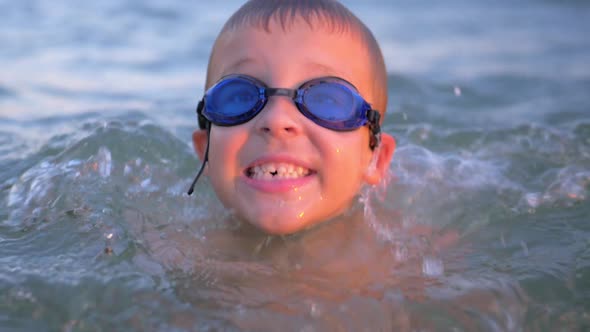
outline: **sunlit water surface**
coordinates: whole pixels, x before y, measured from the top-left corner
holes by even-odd
[[[197,127],[194,108],[202,92],[208,52],[220,26],[240,2],[128,1],[30,1],[0,1],[0,214],[0,331],[97,331],[286,330],[301,331],[348,330],[419,331],[569,331],[590,329],[590,58],[590,8],[585,1],[528,1],[487,4],[483,1],[345,1],[374,31],[382,46],[389,69],[390,105],[383,129],[395,136],[399,144],[386,182],[365,191],[343,219],[294,236],[268,237],[237,223],[217,201],[206,179],[191,198],[184,194],[199,164],[190,145],[190,133]]]

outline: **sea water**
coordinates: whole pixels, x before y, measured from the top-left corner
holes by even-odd
[[[270,237],[243,230],[217,200],[205,177],[191,198],[185,193],[199,165],[190,144],[192,131],[198,128],[194,109],[202,94],[208,54],[220,26],[242,1],[93,1],[0,1],[0,331],[105,331],[280,330],[309,331],[335,330],[436,331],[573,331],[590,329],[590,41],[590,5],[584,1],[397,1],[369,0],[344,2],[373,30],[382,47],[389,72],[389,106],[383,129],[397,138],[398,146],[386,182],[364,191],[344,220],[293,236]]]

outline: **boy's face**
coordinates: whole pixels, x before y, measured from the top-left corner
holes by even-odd
[[[268,233],[279,234],[291,233],[336,216],[344,212],[358,192],[363,183],[377,183],[388,166],[393,149],[393,139],[385,134],[386,153],[377,153],[377,167],[369,167],[373,154],[369,146],[369,131],[366,126],[352,131],[339,132],[321,127],[301,114],[291,99],[283,96],[273,96],[258,115],[244,124],[227,127],[212,126],[207,173],[217,195],[226,207],[233,209],[235,214]],[[372,103],[372,78],[366,49],[360,39],[349,33],[333,33],[320,27],[312,29],[305,21],[300,20],[284,31],[277,22],[271,21],[270,32],[252,27],[244,27],[224,34],[218,41],[212,58],[210,79],[212,83],[229,74],[245,74],[259,79],[268,86],[294,89],[310,79],[326,76],[337,76],[351,82],[367,102]],[[252,170],[269,168],[271,172],[282,167],[293,170],[292,177],[278,176],[262,179],[251,176]],[[206,135],[203,130],[194,134],[195,147],[202,155],[206,142]]]

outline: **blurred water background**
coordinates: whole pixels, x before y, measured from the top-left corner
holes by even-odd
[[[358,286],[355,276],[345,289],[319,274],[294,276],[288,266],[282,270],[263,258],[230,255],[207,244],[213,232],[232,228],[205,180],[194,198],[184,194],[199,164],[190,147],[190,134],[197,126],[194,108],[202,93],[208,52],[220,27],[242,1],[117,0],[89,1],[0,1],[0,285],[0,331],[88,331],[111,330],[164,331],[219,330],[329,330],[336,328],[409,331],[578,331],[590,329],[590,38],[590,3],[581,0],[463,1],[399,1],[383,0],[343,1],[373,30],[382,47],[389,70],[390,101],[384,129],[398,139],[398,148],[391,167],[391,180],[377,192],[364,193],[360,207],[388,254],[378,262],[388,270],[387,282]],[[301,238],[290,238],[285,245],[301,245]],[[281,246],[267,239],[265,247]]]

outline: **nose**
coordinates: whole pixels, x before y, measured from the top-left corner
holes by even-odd
[[[292,99],[286,96],[271,96],[264,108],[255,118],[256,123],[255,127],[258,132],[266,136],[280,137],[283,138],[299,135],[302,131],[300,119],[301,114],[300,113]]]

